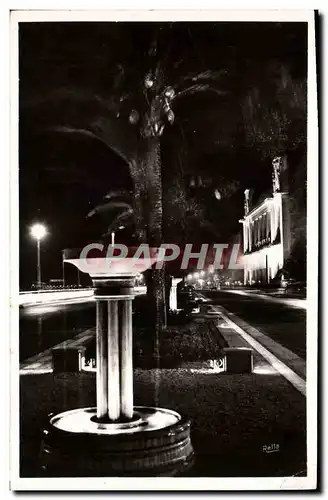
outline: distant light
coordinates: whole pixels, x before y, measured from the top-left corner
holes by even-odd
[[[197,279],[199,278],[199,273],[197,272],[194,273],[194,278]]]
[[[119,226],[119,228],[117,229],[121,230],[125,229],[125,226]]]
[[[192,275],[190,274],[187,275],[187,280],[191,280],[192,279]]]
[[[149,73],[148,73],[145,78],[144,84],[145,82],[145,87],[149,89],[150,88],[153,86],[154,82],[152,78],[152,75]]]
[[[165,89],[164,93],[167,98],[172,99],[174,96],[175,92],[173,88],[169,86]]]
[[[204,276],[205,275],[205,271],[203,269],[200,273],[200,276]]]
[[[130,114],[129,118],[129,122],[134,125],[135,124],[138,122],[139,118],[139,114],[137,110],[133,109]]]
[[[219,200],[221,199],[221,194],[219,190],[217,189],[215,189],[214,194],[216,199]]]
[[[173,111],[170,109],[167,114],[167,118],[170,124],[173,124],[174,120],[175,120],[175,116]]]
[[[35,224],[31,227],[30,232],[32,237],[38,240],[41,240],[47,233],[46,227],[43,225],[38,223],[36,224]]]

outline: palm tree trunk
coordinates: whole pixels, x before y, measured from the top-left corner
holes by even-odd
[[[160,142],[158,138],[154,137],[150,137],[143,140],[140,147],[138,161],[135,166],[135,170],[132,174],[135,184],[135,203],[137,227],[137,231],[142,240],[147,242],[150,246],[158,248],[162,242],[163,209],[162,198],[162,180],[160,146]],[[159,336],[161,331],[166,325],[165,284],[165,270],[163,265],[163,269],[152,269],[145,274],[147,289],[147,296],[149,317],[148,319],[153,331],[154,337],[153,353],[155,357],[159,357]]]

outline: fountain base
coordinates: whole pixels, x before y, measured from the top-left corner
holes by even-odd
[[[190,439],[190,422],[181,417],[178,413],[167,409],[136,406],[134,410],[133,419],[129,422],[110,423],[97,421],[96,414],[96,408],[85,408],[68,411],[51,417],[43,432],[41,448],[41,465],[45,476],[95,476],[99,477],[116,476],[174,476],[180,474],[192,465],[193,457],[193,451]]]

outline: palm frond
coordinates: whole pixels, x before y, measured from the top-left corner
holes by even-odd
[[[215,88],[209,84],[194,84],[176,93],[175,98],[174,96],[173,100],[177,100],[176,99],[187,95],[191,95],[200,92],[214,92],[215,94],[219,96],[223,96],[228,94],[228,91]]]
[[[194,75],[190,75],[184,78],[185,82],[186,81],[190,80],[196,82],[200,80],[209,80],[207,81],[214,80],[219,81],[222,77],[223,76],[227,75],[227,71],[228,70],[225,69],[218,71],[207,70]]]
[[[122,190],[115,190],[107,193],[104,197],[106,200],[110,200],[118,198],[122,198],[127,200],[131,200],[133,192],[132,191]]]
[[[36,107],[44,105],[49,106],[53,105],[58,106],[58,103],[64,104],[65,103],[73,109],[78,104],[80,107],[85,106],[89,109],[93,108],[95,110],[99,109],[103,111],[106,110],[114,114],[116,111],[116,102],[112,95],[102,97],[98,94],[75,86],[63,86],[47,92],[34,94],[35,93],[29,93],[28,97],[21,98],[22,106],[23,108]]]
[[[131,205],[128,203],[120,201],[116,201],[116,202],[111,201],[101,205],[98,205],[87,214],[87,218],[89,218],[97,214],[102,213],[108,213],[114,210],[121,209],[131,209]]]
[[[175,98],[189,94],[192,94],[197,92],[212,91],[219,95],[225,95],[227,92],[221,88],[222,84],[223,78],[227,73],[226,69],[218,71],[206,70],[195,74],[195,73],[190,74],[182,78],[175,87],[176,93]]]
[[[129,208],[129,209],[123,212],[116,217],[111,223],[107,229],[107,232],[103,234],[103,236],[107,236],[109,235],[113,232],[117,231],[121,225],[130,226],[134,223],[134,213],[132,208]]]

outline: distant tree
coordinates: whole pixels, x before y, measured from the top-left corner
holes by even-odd
[[[259,150],[263,156],[272,158],[276,156],[289,154],[287,152],[301,148],[305,150],[306,146],[307,104],[307,85],[305,79],[296,79],[292,77],[287,67],[283,65],[278,65],[270,63],[263,71],[264,75],[258,85],[251,88],[247,94],[242,106],[246,140],[249,145]]]
[[[306,156],[307,134],[307,87],[306,80],[293,78],[287,67],[283,65],[278,66],[272,64],[263,69],[264,77],[261,85],[252,88],[248,93],[243,103],[243,112],[246,140],[249,146],[258,150],[264,159],[272,161],[274,157],[283,157],[286,171],[281,173],[283,177],[283,190],[289,191],[289,207],[291,214],[291,249],[290,256],[286,264],[286,269],[291,276],[297,275],[298,279],[305,279],[306,245]]]

